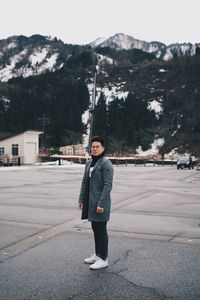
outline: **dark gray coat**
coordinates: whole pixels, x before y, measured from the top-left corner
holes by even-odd
[[[108,221],[110,217],[110,213],[111,201],[110,193],[112,189],[113,175],[113,167],[111,161],[104,157],[97,161],[91,174],[89,186],[89,195],[88,218],[89,221],[98,222],[104,222]],[[83,178],[80,192],[79,201],[80,203],[84,203],[86,195],[86,191],[88,183],[89,173],[90,167],[92,160],[89,160],[86,164]],[[97,213],[96,210],[97,206],[103,207],[105,211],[101,214]]]

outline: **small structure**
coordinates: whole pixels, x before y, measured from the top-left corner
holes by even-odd
[[[81,144],[74,144],[76,145],[71,145],[61,146],[59,149],[60,153],[61,151],[63,155],[78,155],[76,156],[81,155],[81,156],[85,155],[83,145]]]
[[[0,140],[0,160],[2,165],[16,164],[20,165],[21,164],[32,164],[36,162],[37,162],[37,158],[39,150],[39,135],[43,133],[42,131],[29,130],[22,133],[10,136],[7,137]]]

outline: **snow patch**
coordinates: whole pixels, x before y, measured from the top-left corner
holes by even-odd
[[[18,76],[14,71],[16,64],[20,62],[27,53],[29,51],[26,49],[25,49],[19,53],[20,54],[15,55],[8,61],[11,63],[4,68],[0,70],[0,80],[3,82],[7,81],[12,78]]]
[[[47,70],[54,71],[53,67],[55,66],[57,59],[59,54],[58,53],[54,53],[54,54],[47,58],[45,58],[45,62],[38,67],[37,66],[36,70],[31,70],[28,72],[24,73],[24,77],[28,77],[32,72],[32,75],[44,73]],[[39,56],[39,59],[42,59],[42,56]]]
[[[123,97],[123,99],[127,98],[127,97],[129,93],[128,91],[123,91],[121,90],[121,86],[113,86],[111,87],[105,87],[101,89],[100,88],[99,95],[102,92],[104,95],[106,99],[106,103],[113,101],[115,98],[122,99]]]
[[[162,69],[163,68],[159,69],[160,74],[161,73],[168,72],[168,70]]]
[[[106,40],[108,39],[105,37],[98,37],[96,40],[90,43],[90,46],[95,48],[96,47],[102,43]]]
[[[35,64],[40,64],[46,57],[48,53],[48,49],[44,48],[42,49],[37,49],[29,56],[29,60],[31,63],[34,68],[37,65]]]
[[[0,100],[1,100],[6,103],[10,103],[10,99],[6,98],[8,97],[2,96],[1,95]]]
[[[162,107],[161,103],[156,100],[154,100],[148,103],[148,109],[152,111],[153,109],[155,112],[157,120],[158,119],[160,115],[161,115],[163,111],[163,107]],[[160,100],[162,100],[161,98]]]
[[[171,53],[170,49],[167,48],[166,51],[165,56],[164,54],[163,60],[167,61],[172,59],[173,58],[173,54]]]
[[[19,171],[35,169],[39,169],[48,168],[48,169],[53,168],[67,168],[65,169],[71,168],[82,169],[86,166],[83,164],[78,164],[71,162],[65,161],[67,160],[61,159],[62,165],[59,165],[59,160],[58,160],[54,162],[38,163],[33,164],[35,165],[25,166],[27,165],[21,166],[14,166],[2,167],[0,168],[0,172],[3,171]]]
[[[12,78],[22,76],[26,78],[30,76],[37,75],[41,74],[48,70],[53,71],[55,70],[54,67],[56,65],[57,59],[59,55],[58,53],[55,53],[48,57],[49,52],[47,48],[42,48],[44,49],[37,49],[30,55],[28,59],[31,64],[31,66],[27,65],[23,65],[22,67],[18,68],[16,68],[16,64],[21,62],[27,54],[29,49],[25,49],[18,54],[13,56],[10,60],[10,64],[8,65],[4,68],[0,70],[0,81],[5,82]],[[59,69],[63,67],[63,63],[58,67],[55,69]]]
[[[109,57],[102,55],[98,54],[98,59],[99,63],[106,62],[109,64],[113,64],[113,59],[112,59]]]
[[[4,48],[7,50],[8,49],[12,49],[17,47],[17,44],[14,42],[12,42]]]
[[[171,134],[172,138],[177,132],[177,130],[176,130]]]
[[[3,103],[4,109],[7,111],[9,108],[10,103],[10,99],[6,98],[8,97],[2,96],[0,97],[0,101],[4,102]]]
[[[129,92],[120,90],[125,83],[124,81],[116,86],[112,86],[100,88],[101,87],[96,87],[96,97],[95,99],[97,104],[100,97],[101,93],[105,96],[107,104],[112,101],[116,98],[121,99],[123,98],[124,99],[127,97]],[[90,107],[89,109],[85,111],[82,115],[82,121],[86,126],[86,133],[87,134],[83,135],[83,145],[84,149],[87,149],[89,140],[89,132],[90,130],[88,122],[89,121],[90,113]],[[90,106],[91,106],[93,94],[94,85],[93,80],[92,78],[91,81],[92,83],[87,84],[90,100]]]
[[[166,159],[177,160],[179,155],[178,154],[178,148],[175,148],[173,149],[168,153],[164,155],[165,160]]]
[[[146,156],[157,155],[159,151],[159,149],[163,146],[165,141],[164,138],[156,138],[152,144],[151,143],[151,148],[145,151],[143,151],[141,146],[139,146],[136,150],[137,154],[140,156]]]

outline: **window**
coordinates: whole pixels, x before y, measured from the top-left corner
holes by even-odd
[[[12,156],[18,156],[18,144],[12,144]]]
[[[4,154],[4,147],[0,147],[0,156],[3,156]]]

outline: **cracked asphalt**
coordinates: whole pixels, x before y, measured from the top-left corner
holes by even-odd
[[[196,170],[178,170],[174,167],[152,166],[123,166],[115,167],[114,183],[112,195],[112,206],[111,219],[109,223],[109,267],[101,270],[90,270],[88,266],[83,263],[84,258],[94,251],[93,238],[89,222],[80,220],[80,212],[76,207],[83,170],[83,165],[70,165],[68,166],[46,166],[10,168],[0,168],[0,300],[29,300],[106,299],[154,299],[195,300],[200,299],[200,176],[200,172]]]

